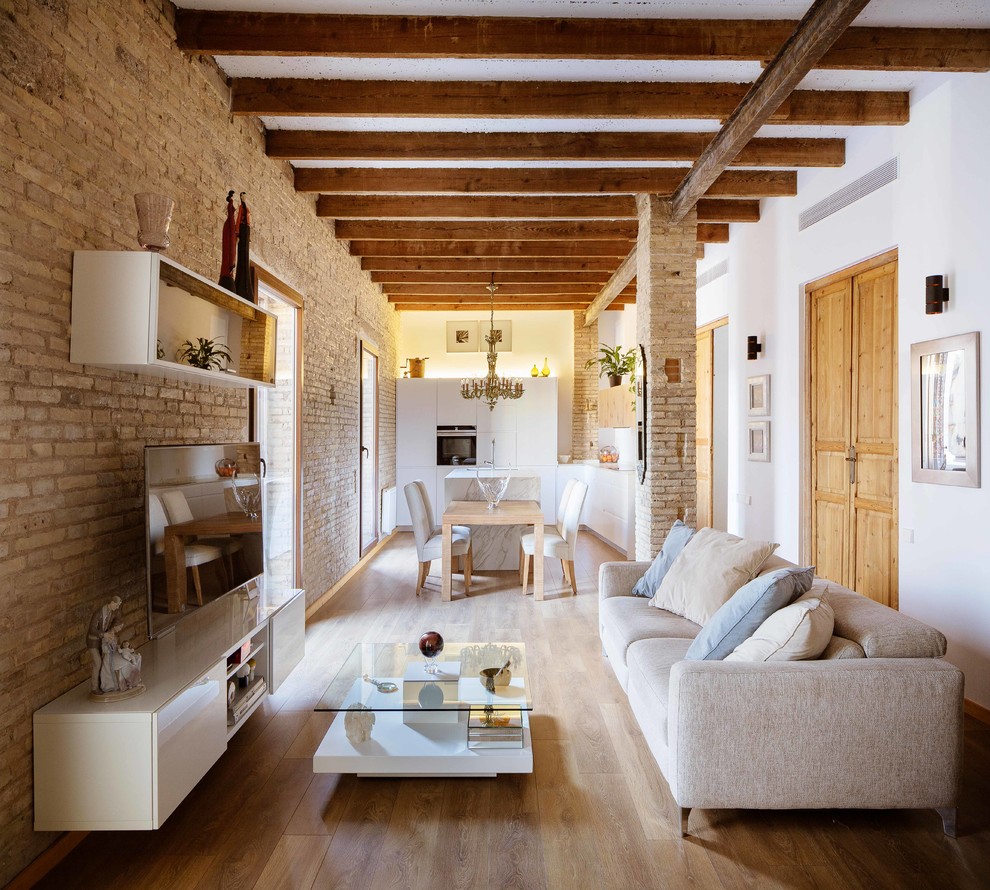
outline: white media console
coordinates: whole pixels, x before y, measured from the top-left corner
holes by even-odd
[[[275,692],[303,657],[305,636],[305,598],[303,590],[261,591],[254,597],[232,593],[200,609],[177,624],[175,630],[140,647],[145,693],[113,704],[90,701],[88,680],[34,713],[34,797],[35,831],[158,829],[226,749],[227,742],[268,695]],[[240,687],[237,676],[240,656],[256,658],[255,687]],[[228,706],[228,687],[232,681],[235,689]],[[242,699],[251,704],[243,709],[236,707]]]

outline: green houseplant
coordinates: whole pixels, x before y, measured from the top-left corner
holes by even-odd
[[[189,340],[184,341],[176,352],[176,361],[181,362],[200,369],[223,371],[233,358],[227,347],[219,342],[220,338],[207,339],[198,337],[195,345]]]
[[[636,356],[633,348],[623,351],[621,346],[610,346],[601,342],[598,356],[590,359],[586,362],[585,367],[590,368],[597,364],[599,368],[599,377],[608,376],[610,385],[615,386],[621,384],[623,375],[636,373]]]

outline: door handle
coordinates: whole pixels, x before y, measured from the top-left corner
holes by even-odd
[[[848,450],[848,455],[844,460],[849,463],[849,481],[851,485],[856,483],[856,465],[857,459],[855,446],[850,446]]]
[[[369,450],[366,446],[362,445],[360,448],[361,452],[366,456],[370,456],[370,454]]]

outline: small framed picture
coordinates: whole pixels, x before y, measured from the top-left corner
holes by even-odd
[[[770,407],[770,375],[762,375],[747,378],[747,393],[748,397],[747,416],[769,416],[771,412]]]
[[[447,353],[470,352],[475,352],[479,350],[479,323],[475,321],[447,321],[446,326],[446,349]]]
[[[748,461],[770,462],[770,421],[752,421],[748,423]]]

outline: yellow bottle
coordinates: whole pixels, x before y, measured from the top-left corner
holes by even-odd
[[[532,377],[538,377],[540,373],[540,372],[536,364],[534,362],[534,366],[532,367],[531,372],[530,371]]]
[[[546,357],[545,356],[544,364],[541,372],[542,376],[546,377],[550,375],[551,371]]]

